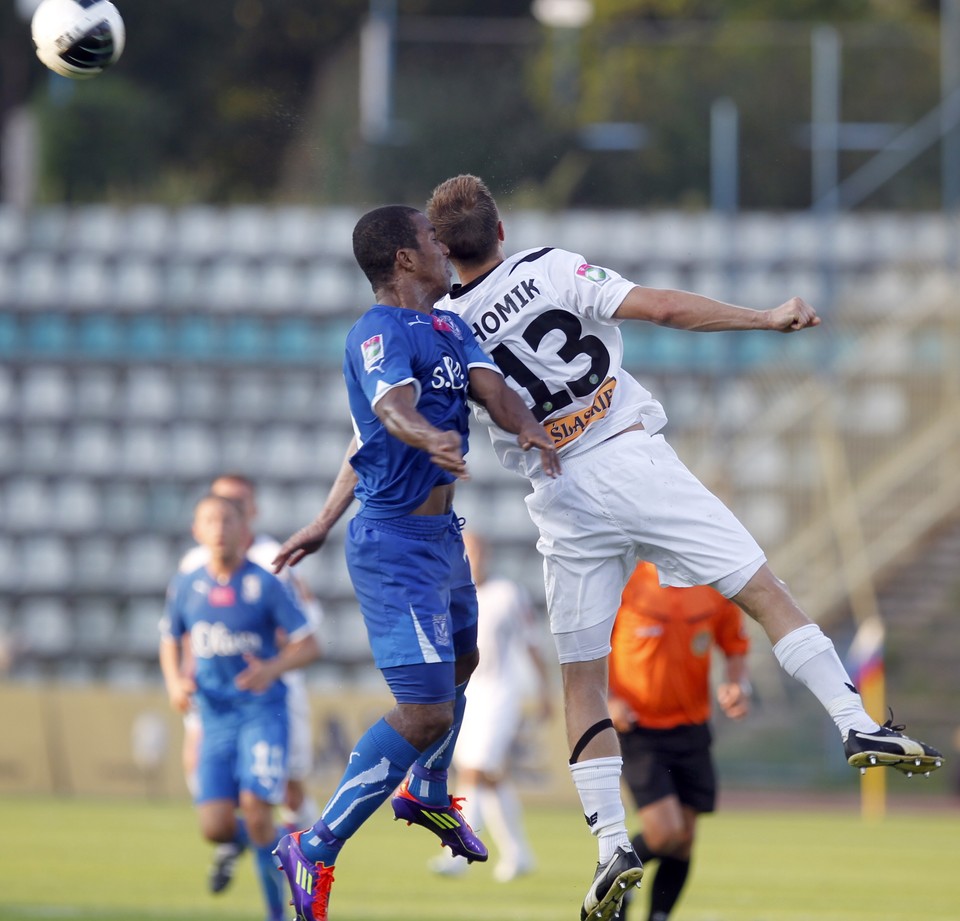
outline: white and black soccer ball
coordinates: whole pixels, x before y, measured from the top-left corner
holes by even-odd
[[[55,73],[74,79],[86,79],[96,76],[119,59],[125,45],[125,27],[119,11],[109,0],[42,0],[34,13],[31,23],[32,36],[39,60]]]

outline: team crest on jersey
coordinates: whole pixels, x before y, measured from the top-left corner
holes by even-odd
[[[691,651],[693,655],[700,657],[707,655],[710,649],[712,641],[710,631],[704,629],[696,632],[692,638],[691,643]]]
[[[241,596],[244,601],[248,603],[255,603],[260,599],[262,592],[261,583],[259,577],[254,574],[248,574],[243,577],[241,583]]]
[[[448,318],[442,315],[432,314],[432,319],[433,327],[436,331],[453,333],[458,339],[462,339],[461,333],[458,327]]]
[[[378,334],[369,338],[361,344],[361,352],[363,360],[364,370],[368,372],[375,370],[383,361],[385,357],[385,352],[382,334]]]
[[[434,637],[435,645],[440,646],[449,646],[451,642],[448,625],[448,620],[446,615],[436,615],[433,617]]]
[[[575,273],[598,286],[604,285],[610,278],[606,270],[600,267],[585,263],[580,265]]]

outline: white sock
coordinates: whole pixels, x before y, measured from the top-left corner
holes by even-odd
[[[773,646],[773,652],[784,670],[803,684],[815,695],[834,721],[844,739],[849,729],[866,732],[875,731],[880,725],[866,713],[860,698],[830,639],[824,635],[817,624],[807,624],[790,632]]]
[[[521,804],[515,790],[512,785],[504,782],[496,785],[483,788],[483,809],[489,831],[500,853],[501,861],[514,866],[519,866],[530,861],[530,850],[524,833]]]
[[[622,758],[618,756],[594,759],[570,765],[570,771],[592,834],[598,838],[600,864],[607,863],[619,845],[630,846],[625,823],[625,813],[620,790],[620,779],[622,768]]]

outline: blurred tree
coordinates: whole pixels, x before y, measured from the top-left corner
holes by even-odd
[[[128,28],[127,49],[114,71],[68,92],[33,58],[28,26],[10,3],[0,5],[0,115],[31,96],[43,117],[46,200],[265,201],[378,201],[398,197],[418,202],[437,179],[464,168],[499,177],[499,188],[556,206],[703,205],[709,198],[709,111],[718,96],[731,97],[740,109],[742,200],[746,207],[785,208],[809,205],[809,154],[798,135],[810,113],[810,28],[815,22],[834,21],[844,37],[844,116],[862,121],[910,123],[935,103],[938,90],[937,0],[594,0],[596,16],[579,34],[552,32],[532,21],[529,3],[510,0],[396,0],[400,25],[394,107],[398,130],[386,144],[366,144],[359,136],[357,120],[358,31],[370,8],[370,0],[171,0],[151,5],[118,0]],[[929,156],[876,197],[874,204],[935,200],[939,171]],[[608,124],[645,127],[644,147],[588,144],[584,133]],[[574,83],[558,85],[562,53],[575,65]],[[458,15],[490,21],[486,29],[457,26]],[[844,153],[843,167],[852,170],[867,154]]]

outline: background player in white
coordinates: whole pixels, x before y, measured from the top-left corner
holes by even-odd
[[[621,592],[639,558],[655,564],[665,585],[709,585],[733,600],[762,625],[783,668],[812,691],[837,724],[849,762],[857,767],[886,763],[905,770],[930,771],[941,764],[940,753],[903,735],[889,722],[882,727],[868,715],[831,642],[805,614],[767,565],[762,550],[729,510],[688,471],[658,432],[667,420],[661,404],[622,368],[621,321],[640,320],[691,331],[766,330],[789,333],[819,325],[815,309],[796,297],[771,310],[750,310],[688,292],[643,288],[571,252],[548,247],[504,256],[504,230],[494,199],[480,178],[463,174],[438,185],[426,206],[462,283],[436,306],[459,314],[553,438],[565,463],[565,476],[552,480],[541,476],[535,455],[521,456],[492,425],[491,438],[503,465],[527,476],[535,488],[525,501],[540,532],[548,607],[562,672],[571,771],[591,830],[599,838],[599,866],[582,908],[582,918],[612,918],[627,885],[640,879],[640,862],[629,843],[620,792],[621,754],[607,708],[607,655]]]
[[[504,578],[488,578],[488,546],[475,532],[465,531],[463,537],[477,590],[479,664],[471,676],[468,698],[459,740],[453,756],[459,794],[465,799],[464,811],[475,830],[488,829],[500,856],[492,874],[499,882],[507,882],[534,870],[534,857],[525,834],[520,800],[508,773],[510,754],[521,730],[525,698],[529,695],[531,675],[535,682],[539,721],[546,721],[552,715],[550,676],[537,639],[535,615],[528,593],[520,584]],[[443,875],[459,875],[469,867],[465,858],[444,853],[431,859],[430,868]]]
[[[243,512],[234,500],[208,494],[195,505],[193,536],[207,551],[207,559],[195,569],[178,572],[169,586],[161,629],[160,662],[171,706],[181,714],[194,704],[200,713],[203,729],[194,796],[202,836],[213,843],[226,843],[241,836],[252,847],[270,921],[282,920],[284,902],[282,882],[275,872],[271,852],[278,839],[272,808],[283,799],[288,741],[287,688],[280,676],[287,670],[303,667],[319,655],[314,630],[288,586],[245,556],[250,536]],[[192,652],[192,668],[185,674],[181,657],[186,647]],[[287,639],[282,645],[277,641],[280,629]],[[235,813],[240,808],[242,826]]]
[[[305,786],[313,769],[313,733],[309,700],[304,671],[293,670],[284,674],[283,679],[287,686],[287,702],[289,721],[288,773],[283,803],[279,810],[279,820],[289,831],[311,823],[318,807]],[[281,545],[273,537],[253,531],[258,512],[255,484],[250,478],[235,472],[226,472],[216,477],[210,484],[210,493],[234,500],[242,509],[249,532],[249,543],[245,552],[248,558],[269,571]],[[208,880],[209,888],[215,893],[223,891],[232,880],[236,860],[244,849],[241,840],[217,845]],[[195,787],[195,773],[202,730],[198,713],[192,708],[184,717],[183,761],[186,780],[192,792]],[[307,618],[318,632],[323,618],[322,606],[302,580],[288,569],[277,574],[295,593]],[[209,552],[205,546],[198,545],[185,554],[178,567],[180,572],[193,571],[208,562]]]

